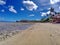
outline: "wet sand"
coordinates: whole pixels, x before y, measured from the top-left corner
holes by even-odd
[[[23,30],[26,30],[28,28],[33,24],[31,23],[17,23],[13,22],[15,23],[11,22],[0,22],[0,42],[5,40],[19,33]]]
[[[12,37],[7,40],[0,42],[0,45],[60,45],[60,24],[56,24],[46,23],[36,23],[36,24],[27,29],[22,31],[21,33],[17,34],[16,35]]]

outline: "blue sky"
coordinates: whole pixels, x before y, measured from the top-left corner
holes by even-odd
[[[23,20],[40,20],[41,18],[47,16],[45,15],[50,13],[49,9],[51,8],[49,7],[54,7],[55,11],[59,12],[60,11],[60,7],[59,3],[60,5],[60,0],[0,0],[0,21],[10,21]]]

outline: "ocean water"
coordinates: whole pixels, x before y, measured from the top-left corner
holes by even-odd
[[[24,30],[28,28],[32,25],[34,24],[28,23],[22,23],[18,22],[20,23],[12,22],[0,22],[0,41],[2,41],[8,38],[8,37],[12,37],[14,35],[19,33],[20,32],[22,31],[20,30]]]
[[[33,24],[29,23],[20,23],[8,22],[0,22],[0,31],[9,30],[24,30],[28,28]]]

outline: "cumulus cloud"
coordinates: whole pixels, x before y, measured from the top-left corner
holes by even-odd
[[[35,10],[39,7],[32,1],[26,0],[28,1],[23,1],[24,6],[29,10],[31,11],[34,10]]]
[[[19,9],[22,11],[25,9],[23,8]]]
[[[46,11],[48,12],[40,12],[42,13],[41,16],[47,16],[47,14],[50,14],[50,11]]]
[[[40,12],[42,9],[43,8],[43,10],[49,10],[50,9],[50,7],[53,7],[55,9],[56,12],[60,12],[60,0],[38,0],[39,1],[35,0],[39,5],[40,8],[39,9]],[[33,8],[34,7],[32,3],[32,1],[23,1],[23,3],[28,10],[31,10],[31,11],[35,9]],[[36,9],[38,8],[38,5]],[[44,6],[44,7],[41,7],[41,6]],[[40,6],[40,5],[42,5]],[[34,3],[34,2],[33,3]]]
[[[6,4],[6,2],[2,0],[0,0],[0,5],[2,5]]]
[[[14,8],[14,6],[10,6],[9,11],[14,12],[12,13],[17,13],[17,12]]]
[[[46,14],[50,14],[50,11],[49,11],[47,12],[46,13]]]
[[[60,4],[60,0],[37,0],[39,1],[35,0],[37,3],[38,1],[38,3],[41,10],[41,8],[40,4],[41,5],[45,7],[41,7],[45,9],[44,10],[48,8],[51,7],[52,7],[56,10],[55,11],[59,12],[60,11],[59,8]],[[48,9],[48,10],[49,10],[50,9]]]
[[[60,0],[50,0],[51,5],[52,4],[56,4],[54,3],[60,2]]]
[[[59,10],[60,5],[58,3],[53,5],[52,6],[56,12],[60,12],[60,8]]]
[[[59,9],[60,5],[60,0],[40,0],[42,5],[43,3],[45,7],[43,7],[49,10],[51,8],[46,8],[49,7],[53,7],[56,12],[60,12],[60,7]],[[46,2],[47,2],[47,3],[46,4]],[[51,4],[48,4],[49,3]]]
[[[41,15],[42,16],[46,16],[46,13],[43,12]]]

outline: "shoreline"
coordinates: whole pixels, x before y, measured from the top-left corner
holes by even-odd
[[[28,28],[28,29],[20,31],[22,32],[20,33],[19,33],[10,38],[7,39],[9,40],[2,41],[0,44],[1,45],[58,45],[56,44],[60,45],[60,24],[56,24],[46,23],[35,23],[35,24]]]
[[[5,28],[4,30],[0,30],[0,42],[5,40],[19,33],[20,32],[29,28],[32,26],[32,23],[0,23],[0,29],[1,27],[4,28]],[[14,28],[16,26],[14,25],[21,27],[19,26],[23,26],[22,29],[24,26],[25,24],[26,29],[21,30],[15,29],[17,30],[10,30],[9,28],[7,31],[6,28],[11,27]],[[7,26],[9,27],[4,27],[6,26]],[[34,25],[34,24],[33,23],[33,25]],[[27,26],[29,27],[26,27]],[[2,26],[3,26],[3,27],[2,27]]]

